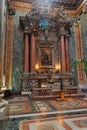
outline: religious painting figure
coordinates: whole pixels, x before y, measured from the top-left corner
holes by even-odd
[[[52,50],[48,48],[43,48],[45,49],[41,49],[41,65],[44,66],[52,66]]]

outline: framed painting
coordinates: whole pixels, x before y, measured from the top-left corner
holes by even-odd
[[[40,66],[41,68],[45,67],[43,68],[48,68],[53,67],[54,63],[54,56],[53,58],[54,54],[53,56],[54,51],[53,48],[49,48],[45,47],[47,48],[40,48]]]

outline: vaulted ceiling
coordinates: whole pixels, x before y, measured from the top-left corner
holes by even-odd
[[[51,2],[54,7],[57,7],[62,6],[66,9],[74,10],[75,9],[80,5],[83,0],[48,0],[49,2],[50,3]],[[36,2],[41,2],[42,1],[44,3],[45,0],[10,0],[11,1],[16,1],[23,2],[27,2],[32,4]],[[46,1],[47,1],[47,0],[46,0]]]

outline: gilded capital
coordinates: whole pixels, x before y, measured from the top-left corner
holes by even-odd
[[[27,33],[31,33],[29,31],[29,27],[25,26],[24,31],[25,35]]]

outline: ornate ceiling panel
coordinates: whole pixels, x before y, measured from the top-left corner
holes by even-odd
[[[81,3],[83,0],[49,0],[47,1],[51,2],[54,7],[64,6],[64,8],[72,10],[77,8]],[[44,4],[44,0],[10,0],[11,1],[15,1],[26,2],[30,3],[41,2],[42,1]]]

